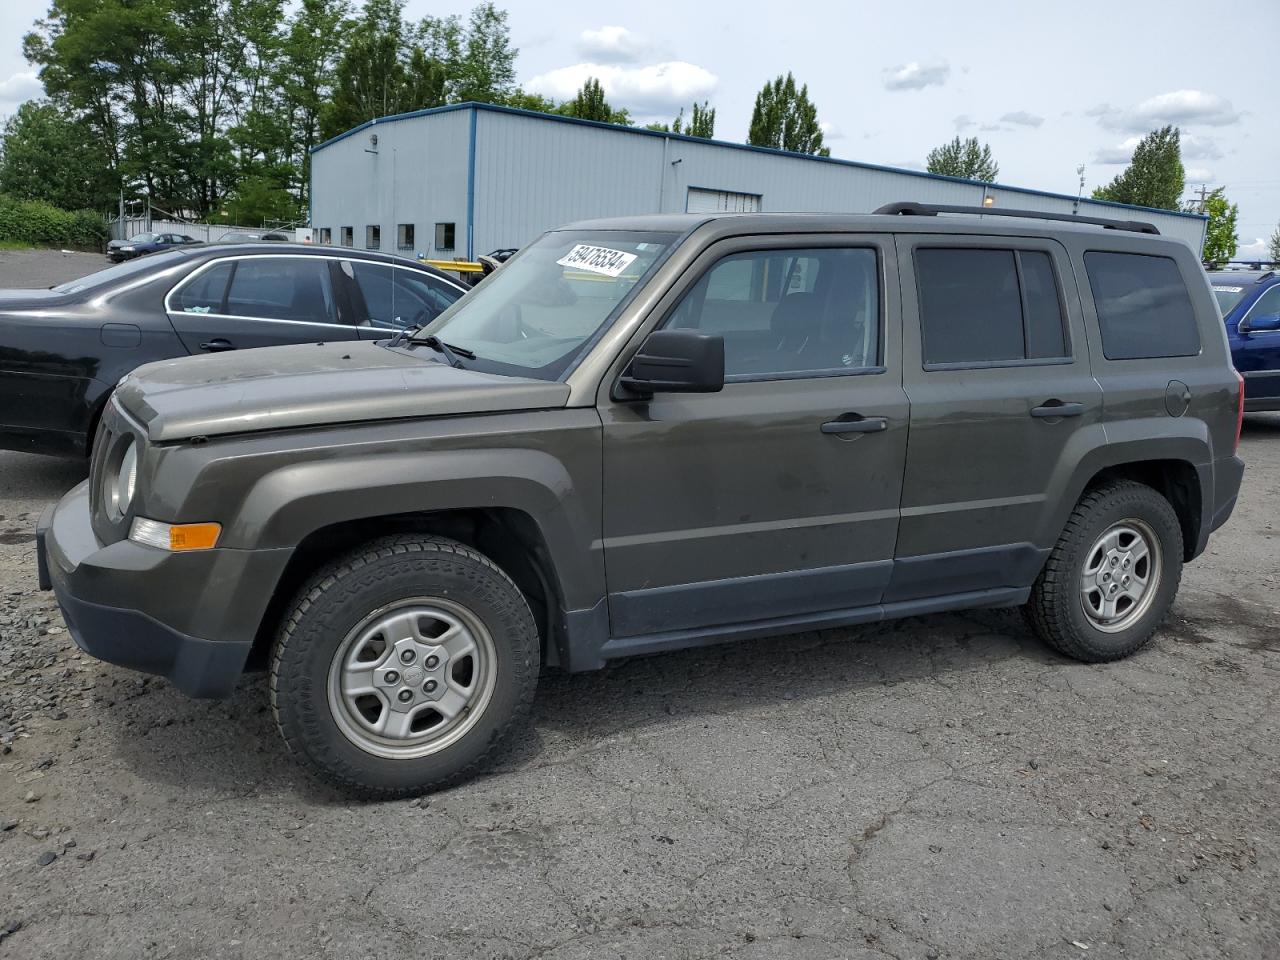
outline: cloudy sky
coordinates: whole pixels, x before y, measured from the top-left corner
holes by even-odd
[[[717,137],[744,140],[755,94],[765,81],[790,69],[809,88],[835,157],[920,168],[929,149],[959,133],[990,142],[1004,183],[1075,194],[1078,165],[1086,165],[1087,191],[1121,171],[1139,137],[1154,127],[1171,122],[1183,128],[1183,157],[1193,187],[1223,185],[1240,207],[1241,256],[1258,249],[1280,220],[1280,130],[1275,67],[1280,29],[1280,3],[1267,0],[1216,24],[1190,0],[1077,0],[1069,5],[991,0],[977,8],[948,2],[877,3],[812,0],[802,3],[649,0],[643,4],[571,4],[514,0],[505,4],[519,54],[519,76],[525,87],[556,98],[568,98],[588,75],[600,78],[611,101],[641,121],[671,118],[679,107],[706,98],[717,108]],[[41,90],[20,52],[21,35],[47,7],[47,0],[0,1],[0,115]],[[471,3],[446,0],[407,0],[407,17],[465,11]]]

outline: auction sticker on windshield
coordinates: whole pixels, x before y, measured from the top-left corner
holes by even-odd
[[[616,278],[631,264],[637,259],[637,255],[604,247],[581,244],[577,244],[563,257],[555,262],[560,265]]]

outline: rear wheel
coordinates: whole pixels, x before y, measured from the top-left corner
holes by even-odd
[[[539,641],[531,612],[516,585],[486,557],[455,541],[432,537],[402,536],[374,542],[321,571],[303,588],[276,641],[270,684],[277,724],[289,747],[318,775],[351,792],[373,798],[416,794],[460,780],[476,772],[529,706],[537,681]]]
[[[1152,488],[1131,481],[1118,481],[1090,490],[1078,503],[1034,586],[1026,611],[1033,628],[1045,642],[1067,656],[1090,662],[1110,661],[1129,655],[1147,643],[1173,603],[1181,576],[1183,543],[1178,517],[1167,500]]]

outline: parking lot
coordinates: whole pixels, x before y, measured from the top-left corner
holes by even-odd
[[[598,674],[544,676],[529,726],[484,778],[420,801],[355,804],[307,779],[291,761],[272,724],[264,675],[249,675],[229,702],[191,701],[158,681],[82,658],[62,627],[51,595],[37,592],[32,533],[41,509],[85,476],[83,464],[0,452],[0,956],[29,957],[835,958],[1266,958],[1280,955],[1280,703],[1280,414],[1247,418],[1241,448],[1248,467],[1237,512],[1186,573],[1174,613],[1148,648],[1128,661],[1091,667],[1050,654],[1011,611],[968,612],[720,646],[616,663]],[[0,253],[0,287],[45,285],[100,266],[99,257]]]

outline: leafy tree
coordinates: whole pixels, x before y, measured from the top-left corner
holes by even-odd
[[[556,112],[562,115],[587,120],[624,125],[630,125],[629,113],[624,109],[615,109],[607,102],[602,86],[596,78],[590,76],[579,90],[574,99],[561,105]]]
[[[557,112],[557,106],[554,101],[535,93],[517,90],[506,98],[505,105],[519,109],[550,114]]]
[[[1269,240],[1269,255],[1271,262],[1280,263],[1280,225],[1279,223]]]
[[[1238,215],[1238,205],[1229,203],[1225,196],[1224,188],[1219,187],[1207,195],[1204,200],[1204,211],[1209,217],[1206,227],[1206,237],[1202,256],[1205,263],[1223,264],[1231,260],[1235,255],[1238,245],[1237,221]]]
[[[1129,166],[1109,184],[1094,190],[1093,197],[1097,199],[1169,210],[1178,210],[1185,183],[1185,174],[1180,154],[1180,133],[1179,128],[1169,125],[1147,135],[1136,147]]]
[[[93,209],[99,211],[113,207],[116,199],[116,184],[110,170],[110,160],[102,143],[85,123],[72,119],[46,99],[24,102],[5,123],[0,151],[0,192],[20,200],[38,200],[64,210]]]
[[[646,125],[645,129],[661,132],[678,134],[709,139],[714,138],[715,118],[716,112],[714,108],[710,108],[705,100],[702,104],[694,103],[692,109],[692,117],[686,126],[683,107],[671,124],[659,123],[651,123]]]
[[[977,139],[972,137],[962,141],[958,135],[953,140],[930,151],[927,157],[926,168],[930,173],[994,183],[1000,167],[993,159],[989,145],[979,143]]]
[[[831,151],[823,145],[823,135],[817,119],[816,108],[810,101],[806,84],[797,90],[793,75],[788,72],[785,77],[780,76],[765,85],[757,95],[751,120],[747,142],[753,145],[777,148],[793,152],[829,156]]]
[[[497,9],[492,2],[485,2],[475,7],[471,12],[462,47],[462,55],[454,75],[450,98],[456,101],[503,103],[516,91],[515,78],[515,61],[519,51],[511,45],[506,11]]]

